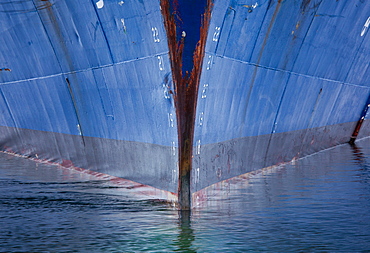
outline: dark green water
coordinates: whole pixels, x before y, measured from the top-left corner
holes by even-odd
[[[328,150],[295,162],[254,176],[247,180],[233,184],[224,185],[222,191],[209,191],[207,201],[203,201],[190,213],[180,213],[168,204],[146,200],[134,200],[128,192],[103,180],[99,180],[78,173],[0,153],[0,252],[370,252],[370,138],[357,143],[356,147],[344,145]]]

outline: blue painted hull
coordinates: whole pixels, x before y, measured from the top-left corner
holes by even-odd
[[[54,162],[97,171],[147,184],[177,193],[177,140],[176,115],[173,101],[168,92],[167,83],[171,82],[171,67],[169,62],[167,41],[159,1],[105,1],[99,6],[96,1],[85,0],[49,1],[35,0],[0,4],[0,13],[2,41],[0,58],[1,66],[11,71],[0,71],[0,109],[0,143],[3,150]]]
[[[369,62],[370,44],[368,31],[370,4],[363,1],[324,1],[215,1],[207,40],[199,91],[194,142],[193,191],[197,191],[211,184],[255,170],[289,161],[349,141],[364,110],[369,104],[370,84],[370,73]],[[370,130],[369,123],[366,119],[360,130],[360,137],[369,136]]]
[[[176,193],[178,188],[178,132],[168,40],[159,1],[111,1],[73,0],[55,1],[30,0],[0,3],[0,27],[2,36],[0,46],[0,150],[100,172],[146,184],[164,190]],[[193,193],[217,182],[255,170],[292,160],[349,141],[369,102],[370,88],[370,70],[369,66],[370,46],[368,28],[370,24],[370,4],[363,1],[304,0],[300,1],[238,1],[214,0],[197,96],[191,179],[191,189]],[[369,116],[365,115],[358,138],[370,136]],[[192,42],[200,34],[186,32]],[[187,57],[183,66],[186,71],[192,68]],[[185,49],[185,53],[189,56],[191,49]],[[192,29],[183,24],[182,29]]]

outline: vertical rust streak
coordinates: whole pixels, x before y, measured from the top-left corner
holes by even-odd
[[[266,46],[273,27],[275,23],[276,19],[281,7],[281,4],[282,0],[278,0],[277,5],[275,9],[272,17],[270,22],[260,50],[258,56],[255,66],[253,74],[251,79],[251,83],[249,88],[248,95],[247,99],[246,106],[248,106],[252,90],[256,79],[259,66],[262,59],[262,56],[264,52]]]
[[[355,140],[356,140],[360,130],[364,121],[368,111],[370,107],[370,93],[365,106],[360,117],[360,118],[357,123],[353,133],[349,142],[352,146],[354,144]]]
[[[193,55],[193,68],[190,74],[183,75],[182,70],[182,59],[184,44],[184,37],[178,42],[176,38],[176,25],[174,16],[170,12],[170,5],[169,0],[160,0],[161,8],[168,39],[169,52],[173,78],[175,85],[175,90],[174,99],[175,103],[178,133],[179,151],[179,181],[178,194],[179,208],[182,210],[189,210],[191,206],[190,177],[192,168],[192,159],[195,119],[197,99],[198,90],[203,61],[208,29],[211,15],[211,9],[212,5],[211,0],[207,0],[207,8],[204,14],[200,34],[200,38]]]
[[[42,3],[35,4],[36,9],[40,17],[41,21],[44,25],[44,29],[50,40],[51,45],[56,53],[57,51],[56,48],[60,48],[63,52],[63,56],[66,61],[70,71],[74,71],[74,64],[69,50],[66,44],[65,39],[62,28],[58,22],[61,22],[56,15],[53,10],[53,4],[48,0],[40,0]],[[48,33],[54,33],[55,37],[58,39],[54,45],[51,39],[52,36]],[[62,61],[57,54],[55,55],[60,64],[63,70]],[[48,22],[52,26],[52,30],[47,29]]]
[[[248,91],[245,104],[242,115],[243,115],[243,121],[241,122],[245,122],[246,117],[252,91],[256,81],[257,75],[265,48],[267,44],[269,37],[271,33],[277,17],[281,8],[282,2],[282,0],[278,0],[277,4],[274,11],[268,27],[264,37],[264,39],[258,54],[252,76],[250,80],[249,88]],[[239,128],[242,129],[239,131],[242,131],[243,127]]]
[[[364,117],[362,117],[357,123],[354,131],[349,142],[350,144],[354,144],[356,139],[357,139],[358,134],[360,130],[364,120]]]

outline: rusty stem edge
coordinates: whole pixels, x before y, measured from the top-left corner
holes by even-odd
[[[170,10],[170,0],[160,0],[161,10],[167,35],[172,74],[175,89],[174,98],[176,113],[179,149],[178,150],[179,161],[178,196],[179,210],[191,210],[191,193],[190,189],[193,151],[194,129],[196,112],[197,100],[202,64],[205,52],[205,47],[211,15],[211,10],[213,6],[212,0],[207,0],[207,6],[202,18],[202,23],[200,29],[200,37],[193,54],[193,67],[191,73],[183,75],[182,70],[182,60],[184,44],[184,37],[178,42],[176,38],[177,27],[174,15]]]
[[[362,112],[360,116],[360,119],[358,120],[354,130],[351,137],[349,141],[349,144],[353,145],[355,142],[359,133],[366,116],[368,111],[370,107],[370,92],[366,103]]]

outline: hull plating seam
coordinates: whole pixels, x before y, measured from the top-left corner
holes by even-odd
[[[50,78],[55,77],[70,75],[86,72],[99,69],[103,69],[124,64],[148,59],[155,58],[162,56],[167,56],[169,52],[164,52],[157,54],[153,55],[125,61],[119,62],[113,64],[109,64],[90,68],[78,70],[70,71],[65,72],[51,75],[35,77],[26,79],[11,81],[4,82],[0,83],[0,86],[3,85],[13,84],[20,83],[28,81],[32,81],[46,79]]]
[[[206,52],[206,55],[217,57],[223,59],[225,59],[252,66],[263,69],[275,71],[288,74],[315,79],[321,80],[324,81],[328,81],[334,83],[352,86],[357,87],[367,87],[369,86],[352,83],[340,81],[323,77],[311,75],[304,74],[288,70],[287,69],[275,68],[259,64],[252,62],[243,61],[239,59],[229,57],[209,52]]]

